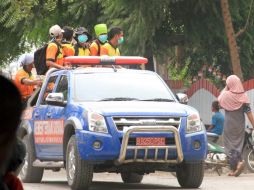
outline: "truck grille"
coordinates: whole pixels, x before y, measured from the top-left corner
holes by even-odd
[[[181,118],[179,117],[170,117],[164,116],[166,117],[113,117],[113,120],[118,131],[123,131],[123,130],[126,126],[127,128],[131,126],[148,126],[146,125],[153,126],[173,126],[177,128],[180,126]]]

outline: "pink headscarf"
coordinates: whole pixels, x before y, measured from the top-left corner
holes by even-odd
[[[221,93],[218,98],[219,103],[221,107],[225,109],[225,110],[232,111],[239,109],[244,103],[249,103],[249,99],[246,92],[244,90],[241,80],[235,75],[231,75],[227,78],[226,82],[226,86]]]

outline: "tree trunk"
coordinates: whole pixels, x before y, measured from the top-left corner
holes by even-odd
[[[145,56],[148,60],[148,62],[149,63],[145,64],[145,68],[146,70],[155,71],[154,63],[153,58],[153,52],[152,47],[150,43],[146,43],[146,47]]]
[[[229,4],[228,0],[221,0],[221,5],[222,13],[224,21],[225,30],[228,41],[229,48],[231,61],[233,72],[236,75],[242,80],[243,80],[243,76],[241,68],[239,54],[236,41],[235,34],[233,27],[232,21],[229,9]]]

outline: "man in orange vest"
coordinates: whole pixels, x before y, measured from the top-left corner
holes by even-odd
[[[64,30],[63,31],[59,25],[53,25],[49,30],[49,34],[52,39],[48,45],[46,52],[46,63],[49,68],[66,69],[70,68],[69,67],[64,65],[63,58],[64,57],[63,48],[61,44],[62,39]]]
[[[91,57],[92,56],[100,56],[100,52],[101,48],[107,41],[108,36],[107,33],[107,25],[105,24],[98,24],[94,26],[95,34],[96,34],[96,38],[90,46]]]
[[[64,57],[70,56],[74,56],[75,52],[74,47],[72,43],[73,39],[73,34],[74,32],[72,28],[68,26],[64,26],[63,29],[64,30],[63,34],[62,45],[63,49]]]
[[[33,77],[31,70],[32,71],[34,60],[34,55],[32,54],[24,54],[20,57],[19,61],[22,67],[16,74],[15,79],[15,83],[19,90],[21,94],[22,100],[23,105],[25,106],[26,102],[33,92],[36,85],[39,86],[41,86],[42,82],[40,79],[35,79],[34,75]]]
[[[118,45],[122,43],[123,43],[124,39],[123,31],[122,29],[118,27],[113,27],[108,33],[108,40],[110,40],[101,47],[101,51],[100,55],[116,56],[120,56],[120,52],[118,48]]]

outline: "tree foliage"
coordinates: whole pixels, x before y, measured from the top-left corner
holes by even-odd
[[[159,62],[169,60],[171,64],[175,63],[180,70],[189,65],[187,74],[192,75],[196,75],[201,68],[205,64],[220,68],[221,72],[227,74],[231,73],[231,67],[228,47],[224,27],[220,4],[220,0],[127,0],[59,0],[55,1],[51,0],[0,0],[0,10],[3,14],[0,20],[0,38],[1,42],[0,53],[0,59],[2,63],[14,58],[23,52],[48,40],[48,30],[51,25],[58,24],[61,26],[68,25],[73,27],[84,26],[93,34],[93,28],[96,23],[106,23],[109,28],[113,26],[121,26],[124,30],[126,42],[120,47],[123,55],[130,55],[155,56]],[[235,0],[230,0],[230,10],[235,31],[237,31],[244,27],[249,13],[251,13],[247,29],[237,40],[243,72],[246,79],[251,77],[254,73],[252,60],[254,56],[252,43],[254,34],[253,19],[254,11],[250,12],[250,7],[252,0],[239,1]],[[175,46],[181,47],[181,59],[177,58]]]

